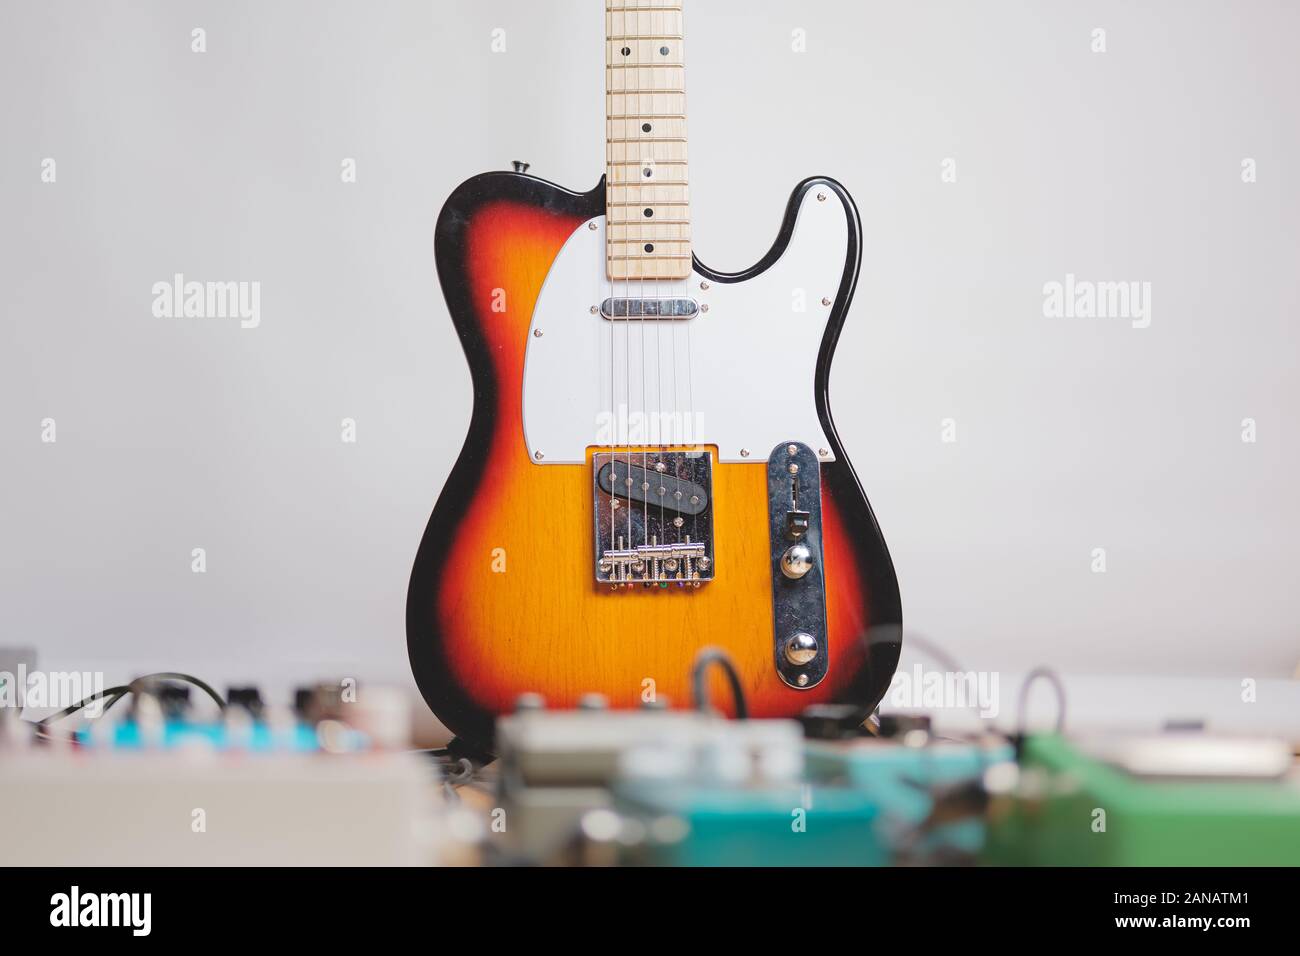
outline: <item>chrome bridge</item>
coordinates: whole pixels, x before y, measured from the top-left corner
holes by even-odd
[[[712,460],[709,452],[634,448],[593,454],[594,548],[595,580],[616,589],[635,585],[696,587],[714,578],[712,507]]]

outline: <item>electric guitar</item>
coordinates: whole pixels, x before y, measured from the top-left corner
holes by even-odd
[[[901,646],[901,607],[894,569],[875,518],[836,433],[827,398],[830,364],[860,271],[861,223],[852,199],[837,181],[815,176],[796,185],[773,246],[755,265],[734,274],[711,269],[693,255],[688,187],[682,13],[680,2],[606,0],[606,171],[596,188],[577,194],[516,169],[474,176],[451,193],[437,221],[435,251],[439,278],[473,376],[474,402],[468,437],[428,523],[410,579],[407,610],[408,654],[420,692],[466,753],[491,754],[495,718],[532,692],[554,707],[575,707],[588,694],[601,694],[613,708],[692,704],[692,665],[703,648],[718,648],[730,659],[737,688],[710,674],[718,707],[764,717],[794,716],[813,704],[844,704],[866,718],[889,687]]]

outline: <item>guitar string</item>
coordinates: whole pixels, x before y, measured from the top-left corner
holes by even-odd
[[[664,423],[663,388],[663,317],[661,314],[655,324],[655,377],[658,382],[658,397],[659,419],[655,424],[655,436],[659,446],[659,460],[663,463],[664,472],[655,472],[655,493],[659,500],[659,544],[667,544],[667,534],[666,511],[664,511],[664,495],[667,489],[666,479],[668,464],[667,444],[663,432]],[[647,147],[653,160],[655,144],[663,134],[663,130],[651,125],[650,136],[647,140]],[[658,203],[658,194],[650,195],[650,202],[645,208],[654,210]],[[662,578],[664,571],[663,563],[660,561],[658,578]],[[662,305],[658,309],[662,313]],[[654,59],[653,52],[650,60]]]
[[[641,336],[641,354],[642,415],[641,424],[644,429],[645,403],[645,324],[646,320],[644,303],[645,291],[645,269],[641,268],[641,296],[639,325]],[[636,40],[628,41],[634,53],[635,64],[633,68],[637,77],[638,99],[638,110],[640,106],[640,96],[642,67],[642,52],[645,47],[638,28]],[[643,493],[643,525],[642,529],[643,545],[649,544],[648,495]],[[648,435],[642,435],[642,473],[641,484],[645,484],[645,476],[647,472],[647,449]],[[653,171],[654,167],[652,162],[649,168]],[[648,576],[643,572],[643,579]],[[633,232],[629,226],[628,233]]]
[[[655,165],[654,142],[656,130],[651,124],[649,137],[644,140],[638,156],[638,170],[642,165],[654,174],[647,183],[642,183],[643,189],[650,189],[650,200],[645,199],[645,193],[641,190],[641,202],[637,205],[638,212],[633,214],[643,230],[649,229],[653,234],[654,220],[645,218],[645,209],[654,207],[654,199],[655,191],[654,178],[659,172]],[[636,41],[637,47],[637,85],[640,86],[642,69],[645,69],[649,80],[651,112],[654,112],[654,103],[656,83],[654,81],[654,56],[652,52],[649,58],[649,65],[642,66],[642,54],[650,44],[650,40],[645,40],[638,28]],[[646,544],[650,544],[650,516],[649,507],[650,503],[649,488],[646,488],[646,525],[644,539]],[[641,361],[642,365],[642,376],[645,376],[646,353],[645,348],[645,339],[642,339]],[[647,310],[645,300],[641,302],[641,325],[644,330]],[[642,484],[649,484],[650,468],[646,468],[642,477]],[[658,299],[659,287],[658,281],[652,279],[655,299]],[[651,574],[645,576],[652,579],[659,575],[653,574],[656,562],[650,561]],[[641,269],[642,283],[651,261],[646,260],[646,267]],[[650,33],[654,33],[654,13],[650,13]],[[654,238],[647,238],[646,233],[642,231],[642,241],[654,243]],[[661,536],[663,532],[663,520],[660,514],[659,531]],[[658,324],[663,318],[656,314],[655,327],[658,330]],[[646,443],[650,442],[649,428],[646,428]],[[653,544],[658,544],[659,536],[655,535]],[[640,97],[636,107],[641,108]],[[654,336],[658,340],[658,332]],[[640,28],[640,21],[636,24]]]
[[[699,437],[695,414],[693,387],[692,324],[702,313],[697,311],[696,317],[686,320],[685,334],[687,390],[687,412],[684,439],[694,449]],[[693,276],[693,259],[686,271],[686,277],[683,281],[683,298],[690,298],[690,286]],[[692,513],[692,532],[689,540],[699,543],[699,511]],[[686,71],[684,34],[685,36],[684,12],[679,32],[684,37],[681,41],[681,57],[683,79]],[[685,154],[687,133],[685,116],[683,114],[681,137]],[[689,186],[683,186],[683,201],[689,201]],[[683,93],[682,112],[686,114],[685,101],[685,94]],[[694,243],[689,242],[686,247],[688,254]],[[689,221],[684,231],[690,234]],[[683,155],[683,161],[688,162],[690,157]],[[685,90],[685,81],[681,85]],[[690,219],[689,213],[685,218]],[[697,461],[700,459],[687,459]]]
[[[654,428],[646,427],[646,443],[654,446],[656,470],[653,475],[646,469],[644,484],[649,485],[653,481],[654,494],[659,500],[659,521],[654,537],[649,537],[649,498],[650,488],[646,488],[646,530],[647,544],[663,545],[664,509],[663,495],[658,492],[663,479],[657,467],[663,462],[663,317],[658,315],[659,281],[654,281],[656,312],[654,325],[655,335],[655,411]],[[646,118],[641,116],[637,126],[638,170],[644,165],[655,171],[654,143],[659,131],[651,121],[649,130],[645,130]],[[643,231],[654,224],[653,217],[646,219],[645,212],[655,206],[655,186],[651,183],[643,183],[643,190],[639,186],[636,212],[627,213],[642,228],[641,241],[650,241]],[[663,575],[663,565],[653,560],[649,577],[652,584]],[[642,37],[638,29],[637,44],[637,59],[652,41]],[[642,372],[650,355],[642,351]],[[650,64],[654,63],[654,52],[650,53]],[[649,33],[655,33],[653,21]],[[642,306],[642,317],[648,311]],[[655,95],[651,92],[651,108]],[[651,78],[655,71],[650,67]],[[650,190],[648,199],[645,190]]]
[[[630,329],[626,328],[632,317],[630,307],[625,310],[625,344],[629,349],[625,362],[626,389],[627,397],[626,407],[625,438],[627,442],[627,461],[625,465],[627,473],[624,483],[628,510],[628,534],[627,547],[632,550],[636,547],[633,532],[633,521],[634,505],[632,495],[633,482],[631,476],[634,465],[634,454],[632,446],[632,368],[630,360]],[[624,44],[629,53],[624,62],[629,65],[635,78],[636,97],[639,111],[641,103],[640,58],[636,39],[624,39]],[[631,227],[624,227],[624,255],[630,251],[632,232]],[[624,104],[627,105],[627,67],[623,71]],[[639,293],[644,297],[644,268],[639,277]],[[623,36],[639,35],[639,29],[627,30],[625,22]],[[626,161],[621,167],[624,183],[628,178]],[[633,260],[625,258],[624,262],[630,264]]]
[[[632,391],[631,387],[632,369],[630,358],[630,336],[631,309],[626,307],[623,320],[624,330],[625,359],[624,366],[625,404],[622,412],[624,437],[626,452],[624,487],[627,504],[627,538],[624,548],[635,549],[632,520],[634,511],[631,493],[631,473],[633,466],[632,436],[631,432],[632,414]],[[627,64],[635,52],[630,45],[636,41],[625,39],[623,41],[630,54],[622,61]],[[624,105],[626,109],[628,93],[627,68],[623,72]],[[627,256],[629,231],[626,227],[622,231],[624,236],[623,255]],[[640,85],[639,78],[634,68],[636,95],[639,103]],[[628,280],[626,300],[631,298],[631,279]],[[623,33],[625,38],[633,31],[628,30],[625,21]],[[624,164],[622,176],[623,183],[627,182],[626,168]],[[631,260],[624,258],[624,273]]]
[[[677,320],[675,316],[668,319],[670,336],[670,352],[672,392],[672,406],[667,421],[669,433],[666,443],[671,449],[677,445],[680,416],[679,398],[677,387]],[[680,535],[676,523],[679,516],[680,497],[675,493],[681,491],[679,474],[680,458],[676,451],[668,453],[669,464],[674,480],[674,496],[673,517],[664,521],[665,544],[670,534],[668,520],[672,522],[671,538],[674,547],[680,544]],[[669,184],[661,188],[660,196],[665,197],[664,204],[670,208],[667,220],[677,219],[676,211],[673,207],[675,185]],[[668,143],[674,141],[676,131],[673,127],[673,117],[669,115],[663,120],[667,129],[659,129],[659,136]],[[667,22],[669,14],[663,13],[664,24],[659,34],[665,36],[671,35]],[[676,295],[676,280],[670,278],[666,283],[670,295]],[[671,243],[672,225],[662,225],[660,230],[670,237],[667,241]],[[672,93],[666,93],[665,104],[671,101]],[[670,258],[670,270],[674,266]],[[671,109],[664,110],[671,115]]]
[[[688,439],[687,426],[691,413],[691,409],[688,401],[683,412],[679,412],[675,417],[676,439],[679,448],[684,448]],[[677,120],[681,127],[679,140],[685,141],[685,109],[684,94],[675,94],[682,98],[682,114],[678,115]],[[685,522],[683,518],[682,526],[673,525],[678,529],[674,539],[679,548],[683,543],[683,539],[690,540],[690,536],[684,533]],[[677,339],[677,320],[673,321],[673,344],[674,366],[676,366],[678,356]],[[677,188],[681,191],[677,197],[681,202],[687,199],[687,187],[684,183]],[[687,579],[687,564],[685,558],[680,558],[681,578]],[[684,503],[679,481],[677,489],[679,510]],[[677,35],[684,36],[684,25],[679,21]],[[684,40],[680,40],[683,66],[684,73]],[[683,455],[678,461],[689,463],[691,459]],[[689,269],[688,267],[685,283],[689,285]],[[677,386],[675,386],[675,400],[677,396]],[[680,465],[676,472],[680,477]],[[676,517],[681,518],[680,509]],[[685,17],[679,13],[679,17]]]
[[[681,408],[677,388],[677,321],[674,316],[665,320],[661,316],[659,320],[668,322],[669,369],[668,380],[672,390],[671,409],[668,413],[666,422],[659,425],[668,424],[668,435],[664,445],[675,448],[680,437]],[[679,509],[681,501],[681,477],[679,469],[679,458],[676,451],[666,451],[667,467],[672,471],[673,487],[673,506],[672,531],[668,532],[668,523],[666,519],[660,525],[664,538],[664,544],[669,544],[668,537],[672,538],[673,549],[681,544],[681,532],[676,523],[681,514]],[[656,139],[663,140],[663,126],[667,125],[669,133],[672,133],[673,114],[666,109],[663,117],[656,117],[655,124]],[[676,185],[670,181],[667,185],[655,187],[654,200],[672,205],[671,194]],[[662,36],[672,35],[668,28],[668,10],[661,10],[658,14],[660,21],[660,29],[653,32],[657,35]],[[666,289],[669,295],[675,293],[676,280],[670,275],[659,282],[660,291]],[[667,104],[672,92],[664,92],[664,102]],[[673,269],[673,260],[669,259],[668,270]],[[666,233],[672,233],[671,228],[667,228]],[[650,46],[653,47],[654,41],[650,40]],[[667,219],[676,219],[672,215]],[[669,143],[674,138],[668,137]],[[659,360],[664,357],[660,353]],[[667,488],[666,482],[663,487]],[[659,309],[663,308],[661,303]],[[670,84],[667,88],[672,88]]]
[[[610,377],[609,436],[610,501],[609,505],[610,525],[610,551],[614,552],[617,520],[616,468],[618,428],[616,388],[617,309],[612,307],[607,321],[602,315],[597,317],[603,324],[608,323],[610,339],[610,356],[609,373]],[[609,297],[612,304],[616,299],[616,288],[610,256],[612,231],[610,198],[616,186],[610,181],[613,167],[609,165],[612,146],[607,146],[606,209],[606,242],[602,252],[606,264],[601,274],[609,282]],[[612,102],[614,49],[613,30],[616,15],[607,7],[607,89],[606,108],[608,137]],[[609,574],[611,581],[618,579],[617,566],[612,564]]]

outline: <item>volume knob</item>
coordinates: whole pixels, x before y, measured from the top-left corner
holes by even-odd
[[[787,578],[796,580],[805,576],[812,567],[813,561],[813,554],[808,545],[802,542],[798,542],[786,549],[781,558],[780,563],[782,572]]]
[[[806,665],[815,659],[819,650],[818,643],[812,635],[802,632],[797,632],[786,641],[785,648],[785,656],[790,663],[797,666]]]

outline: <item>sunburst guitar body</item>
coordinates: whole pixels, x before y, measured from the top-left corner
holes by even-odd
[[[432,513],[414,563],[407,604],[408,649],[414,677],[426,700],[467,754],[491,755],[495,720],[526,694],[540,695],[548,707],[572,708],[598,694],[613,708],[698,706],[701,688],[714,709],[758,717],[794,717],[815,704],[841,704],[865,719],[888,688],[900,651],[901,613],[897,580],[882,535],[832,422],[828,398],[830,364],[860,270],[861,225],[851,198],[835,180],[814,177],[796,186],[770,252],[742,273],[722,273],[705,266],[691,251],[685,166],[684,107],[674,99],[680,73],[680,10],[658,8],[667,21],[607,12],[609,135],[606,175],[592,191],[576,194],[519,170],[474,176],[450,196],[437,222],[435,250],[440,281],[473,377],[474,402],[468,437]],[[669,60],[667,74],[641,73],[637,82],[665,87],[627,95],[636,58]],[[739,695],[721,667],[693,682],[693,667],[707,648],[729,663]]]

